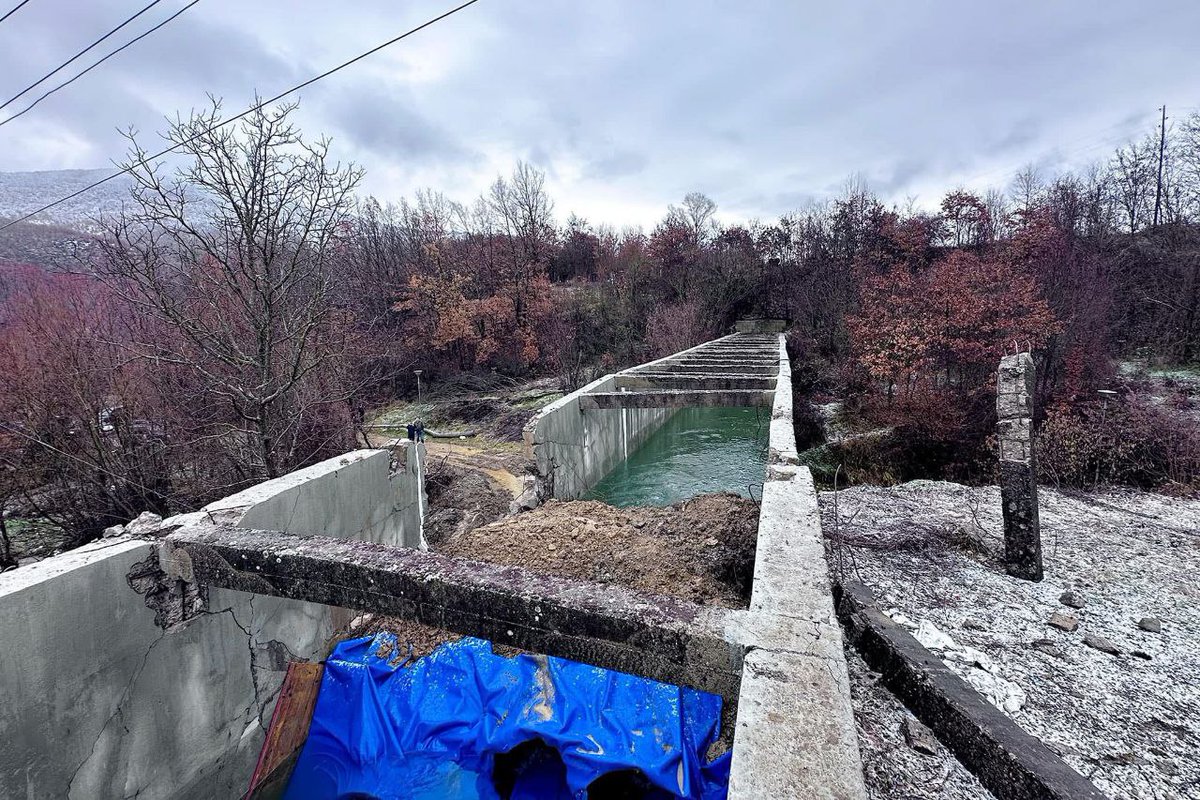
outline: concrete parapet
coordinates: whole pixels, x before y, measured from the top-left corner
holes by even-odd
[[[841,800],[863,800],[866,796],[840,628],[836,620],[824,550],[817,494],[808,468],[798,466],[793,424],[790,365],[782,335],[778,337],[778,381],[772,415],[767,473],[762,493],[750,613],[815,632],[818,645],[805,648],[786,638],[757,648],[745,658],[728,793],[730,800],[750,800],[766,797],[826,798]]]
[[[156,545],[142,539],[110,538],[0,575],[0,693],[0,797],[67,798],[205,798],[242,796],[255,762],[288,660],[322,658],[333,630],[350,619],[345,610],[212,587],[198,604],[201,593],[177,589],[176,581],[155,577]],[[163,521],[164,531],[219,519],[232,526],[250,521],[340,537],[366,536],[397,544],[420,540],[419,449],[411,449],[395,473],[386,451],[359,451],[247,490],[199,512]]]
[[[853,643],[869,666],[882,674],[884,684],[911,709],[999,800],[1105,800],[1105,794],[983,697],[910,634],[876,608],[869,589],[856,581],[845,581],[839,588],[838,612]]]
[[[591,392],[581,397],[580,405],[583,410],[705,407],[771,407],[774,395],[773,390],[743,389],[640,389],[614,392]]]
[[[665,407],[632,409],[584,409],[581,399],[591,392],[611,390],[616,380],[610,374],[550,404],[533,417],[523,431],[526,456],[535,463],[538,498],[576,499],[586,493],[669,419],[675,409]]]

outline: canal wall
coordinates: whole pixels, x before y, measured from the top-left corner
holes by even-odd
[[[349,623],[349,613],[340,608],[213,588],[203,596],[185,594],[158,569],[157,540],[122,537],[103,540],[0,575],[0,723],[0,798],[189,798],[240,797],[245,792],[288,660],[324,658],[333,632]],[[163,521],[163,532],[197,517],[234,525],[414,546],[421,544],[423,446],[408,442],[393,464],[389,451],[360,450],[259,485],[188,515]]]
[[[631,370],[604,376],[546,406],[532,418],[523,431],[525,454],[535,467],[536,499],[579,499],[639,447],[670,418],[676,409],[668,407],[634,408],[585,408],[587,401],[583,398],[600,393],[624,391],[621,381]],[[703,343],[687,350],[640,365],[636,370],[649,370],[712,343]]]
[[[825,558],[818,499],[810,471],[799,464],[793,421],[791,373],[784,337],[780,334],[777,376],[757,537],[750,612],[771,633],[768,644],[748,651],[743,662],[728,800],[751,800],[764,797],[792,797],[865,800],[866,795],[841,630],[835,615],[831,583]]]

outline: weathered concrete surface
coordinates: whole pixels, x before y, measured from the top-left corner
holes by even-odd
[[[385,450],[365,450],[355,451],[261,484],[208,505],[204,510],[214,519],[225,520],[234,515],[240,527],[284,530],[304,534],[330,536],[416,547],[422,546],[420,510],[423,502],[423,481],[417,480],[422,461],[415,455],[424,445],[405,441],[397,454],[396,473],[392,473],[392,454]]]
[[[618,373],[615,377],[614,388],[618,390],[659,389],[744,389],[773,390],[776,385],[776,375],[752,375],[732,373],[699,374],[661,373]]]
[[[1055,755],[1046,745],[1020,728],[1012,719],[985,699],[900,626],[883,614],[875,605],[869,589],[856,581],[845,581],[839,589],[839,613],[856,647],[871,667],[882,674],[885,685],[902,700],[979,779],[999,800],[1104,800],[1105,796],[1098,788]]]
[[[299,599],[390,615],[527,649],[735,697],[744,649],[770,634],[736,611],[693,604],[670,597],[644,594],[613,585],[558,578],[523,569],[374,544],[214,526],[201,523],[171,534],[163,542],[163,561],[170,573],[184,580],[271,596]]]
[[[154,583],[147,564],[157,548],[150,540],[109,539],[0,575],[0,695],[0,798],[205,798],[242,796],[252,769],[288,659],[322,657],[340,609],[213,588],[204,607],[188,622],[163,630],[162,607],[148,608],[145,582]],[[213,516],[237,525],[243,518],[268,518],[276,525],[322,522],[328,535],[356,535],[368,530],[412,542],[415,509],[403,502],[414,474],[403,469],[395,478],[395,493],[370,511],[358,508],[364,498],[352,491],[329,497],[321,483],[384,485],[389,472],[388,455],[364,450],[305,471],[311,481],[300,486],[292,475],[242,494],[236,503],[214,503]],[[385,521],[384,507],[406,516],[404,524]],[[187,516],[187,520],[210,519],[207,512]],[[142,583],[143,595],[130,586]]]
[[[729,789],[730,800],[783,797],[861,800],[866,797],[840,628],[835,617],[820,522],[818,500],[809,470],[797,465],[789,363],[783,337],[778,336],[778,386],[773,407],[766,480],[763,487],[750,614],[794,630],[808,630],[816,637],[813,647],[781,636],[773,645],[757,647],[745,657]]]
[[[1041,549],[1036,467],[1033,443],[1033,411],[1034,361],[1028,352],[1002,358],[997,378],[997,429],[1000,459],[1000,479],[1005,536],[1005,563],[1010,575],[1039,582],[1043,577],[1043,565]]]
[[[687,389],[651,390],[647,389],[616,392],[592,392],[584,395],[579,399],[582,410],[705,407],[770,407],[773,402],[773,391],[752,389]]]

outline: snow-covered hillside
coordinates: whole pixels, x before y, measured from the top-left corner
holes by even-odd
[[[46,204],[70,194],[112,173],[110,169],[68,170],[33,172],[0,172],[0,221],[7,221],[28,213]],[[132,178],[121,176],[41,214],[30,221],[89,232],[94,229],[93,220],[99,215],[116,213],[127,198]]]

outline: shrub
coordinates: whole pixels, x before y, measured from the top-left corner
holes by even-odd
[[[1200,420],[1142,398],[1128,397],[1107,402],[1095,401],[1051,409],[1035,443],[1039,471],[1043,480],[1062,486],[1093,488],[1108,485],[1125,485],[1188,494],[1200,491]]]

